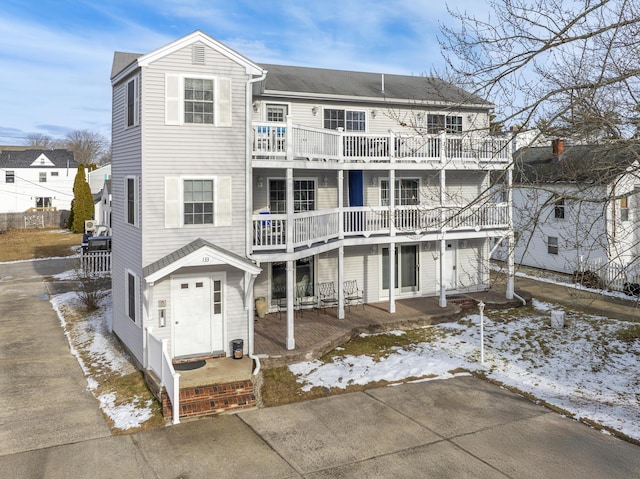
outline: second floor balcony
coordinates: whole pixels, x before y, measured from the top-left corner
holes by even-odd
[[[435,162],[445,164],[449,162],[460,162],[470,165],[481,165],[496,164],[507,165],[511,158],[510,139],[479,133],[462,133],[412,134],[390,132],[386,134],[369,134],[357,132],[345,132],[307,127],[290,123],[253,123],[252,134],[252,156],[255,161],[293,160],[299,159],[342,162],[347,163],[372,163]]]
[[[459,207],[396,206],[393,210],[386,206],[370,207],[352,207],[294,213],[291,222],[286,214],[272,214],[264,213],[253,216],[253,251],[291,251],[301,247],[309,247],[317,243],[359,236],[421,235],[438,233],[444,231],[478,231],[492,229],[503,229],[509,227],[508,203],[491,203],[489,204]]]

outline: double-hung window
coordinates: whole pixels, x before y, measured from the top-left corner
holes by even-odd
[[[127,316],[134,322],[136,322],[139,301],[138,298],[138,288],[139,282],[138,277],[134,273],[129,270],[126,270],[126,304],[125,302],[126,312]]]
[[[560,199],[555,202],[554,209],[554,217],[557,219],[564,219],[565,217],[565,201],[564,199]]]
[[[620,198],[620,209],[621,221],[628,221],[629,219],[628,198],[627,196]]]
[[[559,250],[558,243],[558,238],[549,236],[547,242],[548,254],[552,254],[557,255]]]
[[[365,111],[359,111],[335,109],[324,109],[324,128],[334,130],[342,127],[345,131],[366,131],[366,116]]]
[[[184,194],[184,202],[183,206],[184,222],[185,225],[198,224],[214,224],[214,183],[212,179],[194,179],[192,180],[184,180],[183,186]]]
[[[395,183],[395,205],[416,205],[420,203],[419,184],[419,179],[398,179]],[[390,202],[389,182],[386,178],[380,181],[381,199],[381,206],[389,206]]]
[[[7,170],[5,174],[5,182],[8,183],[14,183],[15,181],[15,172],[11,170]]]
[[[137,88],[136,90],[137,82],[135,78],[127,82],[126,89],[126,127],[130,127],[138,124],[137,117],[138,102],[137,93]]]
[[[444,130],[448,133],[462,133],[462,116],[448,116],[437,114],[427,114],[427,133],[432,134],[437,134]]]
[[[190,78],[185,78],[184,83],[184,123],[214,124],[214,79]]]
[[[232,83],[231,78],[216,76],[196,75],[165,74],[165,125],[200,125],[221,127],[232,126]]]
[[[126,223],[133,225],[138,225],[137,217],[138,201],[137,177],[127,177],[125,180],[126,213]]]
[[[42,183],[46,182],[47,180],[47,176],[46,172],[40,172],[39,175],[39,182]]]
[[[311,179],[305,180],[294,180],[293,185],[293,198],[294,212],[298,212],[311,211],[315,210],[315,203],[316,187],[315,180]],[[271,214],[286,214],[286,180],[282,179],[271,179],[269,182],[269,205]]]

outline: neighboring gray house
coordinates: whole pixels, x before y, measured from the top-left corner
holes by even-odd
[[[551,146],[523,148],[514,154],[515,162],[513,193],[514,229],[517,238],[514,258],[516,263],[548,270],[572,274],[576,271],[587,269],[600,271],[603,278],[613,281],[612,274],[606,272],[607,265],[617,271],[640,270],[640,182],[637,155],[631,150],[617,151],[611,146],[582,145],[565,147],[563,140],[554,140]],[[617,283],[621,290],[624,282],[634,278],[622,275]]]
[[[511,234],[508,203],[504,202],[469,204],[489,187],[489,172],[507,169],[510,159],[509,141],[488,135],[491,104],[438,79],[274,65],[258,65],[198,30],[148,54],[115,53],[112,72],[113,98],[112,178],[113,206],[113,329],[141,365],[148,367],[149,347],[163,341],[171,359],[232,355],[231,340],[243,338],[245,353],[253,354],[254,297],[264,297],[272,310],[283,309],[287,320],[286,346],[295,349],[294,310],[304,302],[311,306],[327,283],[335,285],[338,318],[345,317],[343,283],[355,282],[365,303],[384,301],[392,313],[397,299],[436,295],[445,307],[447,295],[489,288],[489,239]]]
[[[74,158],[74,152],[62,149],[45,150],[26,147],[22,149],[13,147],[0,150],[0,213],[33,211],[38,210],[70,210],[73,193],[73,185],[78,166]]]

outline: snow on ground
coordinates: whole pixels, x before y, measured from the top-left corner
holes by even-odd
[[[578,419],[586,418],[640,440],[640,378],[637,373],[640,368],[640,341],[628,343],[616,339],[616,331],[634,324],[576,312],[555,304],[544,303],[534,300],[533,307],[520,308],[504,311],[488,311],[484,316],[484,365],[480,364],[480,314],[471,314],[454,323],[447,323],[429,327],[434,329],[436,340],[417,344],[409,348],[396,348],[394,352],[377,361],[368,356],[337,356],[327,363],[318,360],[291,365],[290,370],[296,374],[305,391],[317,386],[344,388],[350,384],[359,385],[381,380],[397,382],[407,378],[424,376],[435,379],[453,377],[452,371],[466,370],[483,372],[492,379],[532,395],[541,400],[565,410]],[[551,310],[565,311],[565,329],[555,329],[550,326]]]
[[[51,297],[52,307],[57,313],[68,340],[72,354],[76,357],[87,379],[89,389],[99,401],[102,410],[114,423],[115,428],[123,430],[138,427],[152,416],[151,401],[145,401],[138,397],[127,398],[116,402],[116,394],[112,392],[99,392],[100,377],[124,376],[135,372],[135,368],[126,354],[122,352],[111,332],[112,316],[111,296],[105,292],[105,296],[100,300],[99,309],[91,314],[83,313],[81,320],[70,319],[69,315],[74,310],[81,311],[82,307],[79,296],[74,292],[69,292]],[[76,275],[72,270],[56,276],[58,280],[76,279]]]

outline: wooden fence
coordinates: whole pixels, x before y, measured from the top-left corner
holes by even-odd
[[[68,210],[58,210],[54,211],[37,211],[9,213],[0,213],[0,233],[11,229],[49,228],[62,228],[66,226],[66,221],[70,213]]]

